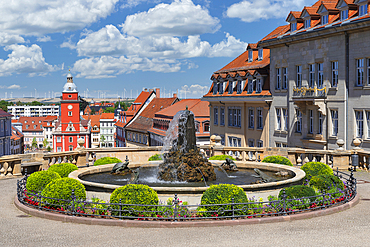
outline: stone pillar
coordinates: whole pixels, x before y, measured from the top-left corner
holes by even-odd
[[[332,163],[334,170],[337,166],[339,170],[347,170],[349,166],[350,156],[347,152],[339,151],[338,150],[333,153],[333,165]]]
[[[79,151],[77,157],[75,158],[76,160],[76,166],[79,167],[86,166],[87,161],[86,158],[86,154],[87,152],[84,146],[85,142],[85,140],[81,138],[77,140],[78,145],[79,145],[75,150],[75,151]]]
[[[14,176],[22,176],[21,169],[21,160],[16,160],[14,164],[14,168],[13,173]]]

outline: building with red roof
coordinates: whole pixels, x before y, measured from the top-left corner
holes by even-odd
[[[67,76],[67,83],[63,86],[62,98],[60,103],[61,105],[60,109],[61,113],[58,120],[55,125],[55,128],[52,133],[53,137],[53,148],[54,152],[58,152],[71,151],[75,149],[78,145],[77,140],[81,138],[85,140],[84,147],[89,148],[90,146],[90,130],[91,128],[90,121],[80,117],[80,105],[79,107],[80,100],[76,86],[73,82],[73,78],[70,72]]]
[[[8,113],[1,109],[0,110],[0,157],[4,155],[8,155],[11,154],[11,138],[12,134],[11,125],[11,121],[12,115]]]
[[[18,129],[16,127],[12,126],[11,146],[11,154],[23,154],[24,152],[24,136],[22,132]]]
[[[125,127],[131,124],[131,122],[135,121],[137,117],[141,114],[153,99],[157,97],[160,98],[160,89],[153,90],[155,89],[149,89],[151,90],[144,89],[127,110],[128,111],[119,111],[119,121],[115,122],[116,131],[115,138],[115,142],[117,147],[126,147],[126,138]]]
[[[135,120],[133,121],[125,127],[125,131],[126,131],[125,135],[127,138],[126,142],[128,147],[152,146],[151,145],[150,131],[153,126],[153,119],[156,113],[169,107],[179,101],[176,95],[171,98],[154,98]]]
[[[165,136],[170,123],[178,112],[187,108],[193,113],[195,118],[196,136],[197,145],[204,145],[210,143],[210,122],[209,109],[208,102],[202,101],[199,99],[183,99],[155,113],[152,122],[152,127],[148,130],[149,134],[149,146],[163,146],[163,140]],[[128,136],[127,139],[135,138]]]
[[[47,117],[19,117],[18,122],[18,123],[22,124],[22,132],[24,136],[24,144],[26,149],[29,150],[32,148],[32,144],[33,140],[35,140],[37,145],[38,146],[33,148],[43,148],[43,142],[45,137],[44,132],[44,127],[45,121]]]
[[[261,147],[268,145],[268,124],[269,104],[272,100],[272,96],[270,90],[270,79],[269,75],[270,71],[270,50],[259,47],[258,44],[248,44],[246,51],[232,61],[221,69],[213,73],[211,80],[213,81],[209,91],[202,99],[209,102],[210,116],[210,127],[212,135],[218,135],[222,138],[221,143],[228,146],[244,147],[247,146],[252,147],[256,146]]]
[[[343,140],[345,144],[344,149],[351,149],[355,147],[354,140],[358,139],[361,144],[361,148],[370,150],[370,95],[368,91],[370,87],[370,27],[369,0],[321,0],[310,6],[306,6],[300,11],[291,11],[286,20],[288,24],[277,28],[259,42],[258,47],[270,50],[270,87],[273,99],[270,110],[270,146],[282,147],[286,146],[319,149],[336,149],[338,140]],[[287,81],[287,88],[283,89],[281,85]]]

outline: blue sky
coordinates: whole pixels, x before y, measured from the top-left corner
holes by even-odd
[[[286,24],[285,20],[290,10],[300,11],[305,6],[311,5],[315,1],[309,0],[231,0],[227,1],[217,0],[172,0],[168,1],[146,0],[47,0],[30,1],[26,0],[14,0],[1,4],[0,15],[0,98],[20,97],[27,96],[48,97],[53,94],[59,96],[69,69],[74,77],[74,81],[81,95],[97,98],[103,94],[107,97],[134,97],[144,88],[160,88],[163,97],[179,91],[179,97],[196,98],[201,97],[208,89],[211,83],[210,78],[213,72],[223,67],[244,51],[248,43],[257,42],[278,26]]]

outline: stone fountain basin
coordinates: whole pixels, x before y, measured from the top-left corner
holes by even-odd
[[[269,193],[272,194],[276,194],[281,188],[290,186],[298,183],[305,177],[305,172],[301,169],[289,166],[262,162],[235,162],[237,167],[241,169],[248,169],[259,168],[257,169],[276,172],[281,171],[287,171],[294,176],[292,177],[281,181],[257,184],[236,185],[247,191],[257,192],[256,191],[276,190],[275,193]],[[88,190],[106,192],[111,192],[115,189],[120,187],[123,185],[118,185],[90,182],[79,178],[85,175],[111,171],[115,164],[108,164],[104,165],[82,168],[81,168],[69,174],[69,177],[77,180],[84,184],[87,189]],[[201,194],[209,187],[151,187],[159,194]],[[147,167],[151,167],[158,166],[162,161],[152,161],[144,165]],[[142,163],[130,163],[129,168],[136,168],[142,166]],[[216,167],[224,162],[222,161],[209,161]]]

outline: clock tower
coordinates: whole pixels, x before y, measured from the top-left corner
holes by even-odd
[[[73,151],[78,145],[77,140],[81,138],[85,140],[85,147],[89,147],[90,137],[90,126],[89,121],[80,118],[80,110],[79,105],[80,101],[76,85],[73,82],[73,78],[70,71],[67,76],[67,82],[64,86],[60,103],[60,114],[59,119],[53,134],[53,142],[54,152]]]

